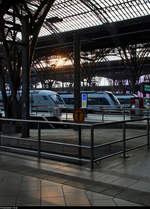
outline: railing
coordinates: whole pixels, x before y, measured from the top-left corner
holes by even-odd
[[[141,119],[132,120],[120,121],[114,122],[102,124],[94,124],[91,128],[91,169],[95,168],[94,167],[94,163],[102,160],[119,154],[123,154],[123,158],[125,159],[126,157],[126,153],[132,150],[134,150],[140,148],[144,146],[146,146],[149,148],[150,148],[149,129],[149,118],[145,118]],[[95,145],[94,142],[94,132],[96,128],[104,126],[109,126],[112,125],[122,125],[122,139],[113,141],[114,142],[99,144],[101,145]],[[146,130],[145,128],[146,133],[137,136],[131,137],[126,138],[127,123],[135,122],[139,122],[140,121],[146,121]],[[95,153],[95,149],[114,144],[116,144],[117,143],[122,143],[122,150],[119,151],[111,154],[107,154],[106,156],[98,157],[96,158],[94,154]],[[142,144],[127,149],[127,142],[132,140],[135,139],[141,138],[142,137],[146,137],[146,142]]]
[[[81,129],[86,127],[90,128],[90,125],[86,124],[79,124],[62,122],[50,121],[30,120],[10,119],[4,118],[0,118],[0,122],[2,127],[3,123],[8,124],[7,130],[5,130],[5,133],[2,129],[1,131],[0,138],[0,148],[3,150],[7,150],[20,153],[29,154],[40,157],[48,157],[56,159],[56,158],[74,161],[81,162],[81,149],[87,147],[81,145]],[[45,138],[41,135],[44,135],[45,131],[45,127],[46,125],[46,130],[57,130],[58,126],[60,126],[66,130],[67,131],[70,129],[74,131],[76,136],[76,140],[75,143],[62,142],[64,141],[62,140],[58,141],[58,142],[53,139],[52,140],[44,139]],[[19,127],[20,130],[22,126],[22,125],[26,123],[30,124],[30,131],[34,129],[34,130],[38,130],[34,132],[36,136],[31,136],[32,134],[28,137],[24,138],[21,134],[19,129],[19,133],[18,135],[18,131],[11,131],[11,127],[15,126],[16,127],[20,126]],[[57,147],[64,147],[64,146],[68,148],[78,149],[78,154],[77,152],[76,156],[64,155],[63,151],[60,153],[57,152],[59,148]],[[50,149],[51,145],[53,148],[49,151],[44,151],[43,152],[42,147],[45,143]],[[59,138],[61,138],[61,134],[59,130],[55,133],[59,135],[60,133]],[[16,143],[12,145],[13,140],[17,140],[17,142]],[[24,147],[22,147],[18,146],[19,143],[24,145]],[[82,161],[88,161],[90,160],[82,159]],[[67,141],[71,141],[70,137]],[[44,133],[41,133],[43,129]],[[50,137],[50,134],[46,136]],[[55,147],[56,150],[52,149]],[[29,146],[30,143],[30,148]]]
[[[134,120],[126,120],[114,122],[104,123],[100,123],[88,124],[84,123],[80,124],[74,123],[49,121],[9,119],[5,118],[0,118],[1,127],[0,142],[0,150],[10,151],[33,155],[39,158],[44,157],[54,159],[68,160],[72,162],[85,163],[89,163],[92,171],[96,162],[118,155],[123,154],[123,158],[126,159],[126,153],[144,146],[150,148],[149,133],[149,120],[148,116],[147,118],[138,119]],[[116,129],[121,130],[122,134],[121,138],[113,141],[113,140],[103,143],[101,137],[99,138],[101,131],[107,128]],[[128,124],[139,122],[144,122],[144,128],[141,134],[134,136],[127,137],[126,134],[128,128]],[[20,130],[23,124],[27,123],[30,127],[30,136],[25,138],[21,135]],[[134,140],[140,138],[145,139],[144,143],[136,144],[134,141],[131,147],[127,147],[127,143]],[[116,149],[119,143],[119,149],[112,152],[109,152],[114,144]],[[15,130],[10,132],[10,127],[16,127],[19,126],[19,131]],[[108,153],[103,153],[103,148],[108,147]],[[8,130],[3,130],[4,122]],[[52,130],[57,131],[52,135]],[[59,136],[56,140],[56,133]],[[33,132],[31,135],[31,130]],[[107,131],[105,133],[107,136]],[[146,137],[146,139],[143,138]]]
[[[111,117],[109,116],[115,116],[115,113],[118,117],[118,115],[121,116],[117,118],[117,119],[122,120],[127,120],[131,119],[140,118],[146,116],[148,116],[149,118],[150,113],[150,109],[148,108],[134,108],[135,112],[135,115],[131,115],[130,111],[134,109],[129,108],[125,108],[123,107],[119,109],[113,108],[108,108],[110,109],[105,108],[101,108],[101,110],[99,111],[94,111],[93,109],[92,113],[87,113],[86,115],[86,119],[92,119],[93,114],[94,115],[97,115],[97,120],[104,122],[107,121],[116,121],[116,119],[115,117],[112,117],[112,119],[110,119]],[[73,120],[73,113],[69,112],[68,113],[66,109],[66,112],[63,113],[62,119],[65,120],[69,121]]]

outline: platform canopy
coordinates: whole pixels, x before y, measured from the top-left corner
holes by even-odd
[[[58,33],[75,30],[92,27],[95,26],[102,25],[106,23],[111,23],[119,21],[122,21],[134,18],[139,17],[145,16],[150,14],[150,0],[55,0],[47,15],[46,19],[44,20],[43,27],[41,28],[39,36],[45,36],[50,35],[54,33]],[[13,27],[12,26],[14,15],[18,15],[16,12],[17,10],[12,9],[12,5],[16,4],[20,4],[24,5],[21,12],[30,16],[36,12],[38,17],[40,18],[40,14],[38,14],[38,9],[39,5],[46,3],[44,0],[16,0],[18,1],[10,0],[0,0],[0,12],[4,14],[5,23],[7,28]],[[16,27],[20,28],[18,27],[22,24],[18,21]]]
[[[106,23],[111,23],[130,19],[143,16],[150,14],[150,1],[146,0],[55,0],[55,1],[48,14],[46,19],[40,32],[40,36],[45,36],[51,34],[55,32],[62,32],[87,28],[94,26],[102,25]]]
[[[2,46],[5,40],[10,44],[14,45],[23,39],[21,32],[22,28],[22,24],[20,16],[28,16],[30,21],[30,37],[33,37],[40,22],[42,26],[38,35],[38,39],[35,51],[35,58],[39,58],[43,61],[48,60],[48,56],[53,55],[53,50],[55,54],[56,48],[60,46],[60,53],[66,46],[66,51],[72,52],[72,46],[73,38],[72,34],[76,31],[82,31],[82,35],[81,39],[82,46],[81,50],[85,52],[90,50],[112,48],[112,49],[121,45],[126,45],[130,42],[131,45],[136,44],[146,44],[150,42],[150,0],[0,0],[0,16],[4,22],[5,34],[5,38],[0,35],[0,46]],[[47,14],[43,20],[42,17],[42,13],[44,9]],[[46,4],[51,3],[49,10],[46,11]],[[40,68],[36,69],[42,71],[41,62],[38,59]],[[0,50],[0,56],[2,51]],[[1,26],[1,19],[0,24]]]

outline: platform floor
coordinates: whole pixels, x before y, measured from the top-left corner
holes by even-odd
[[[110,159],[104,160],[100,163],[96,165],[94,171],[92,171],[87,167],[69,163],[65,163],[47,159],[42,159],[38,160],[38,158],[34,157],[16,154],[0,151],[0,207],[19,206],[150,206],[150,151],[146,147],[135,151],[130,152],[128,157],[125,161],[121,156],[117,156]]]

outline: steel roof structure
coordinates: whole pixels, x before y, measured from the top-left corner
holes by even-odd
[[[117,22],[139,17],[145,16],[150,14],[150,1],[146,0],[108,0],[110,1],[102,0],[56,0],[48,13],[48,14],[45,20],[42,28],[40,32],[40,36],[44,36],[49,35],[54,33],[58,33],[75,30],[97,26],[109,23]]]
[[[88,28],[101,25],[108,23],[112,23],[149,15],[150,13],[150,0],[111,0],[107,1],[103,0],[56,0],[54,1],[50,0],[52,3],[52,5],[46,16],[39,34],[40,37],[43,36],[51,35],[55,33],[59,33],[69,31],[81,29]],[[7,0],[0,0],[0,10],[4,17],[6,27],[12,29],[14,15],[16,16],[18,15],[17,10],[17,4],[22,4],[22,14],[29,15],[31,18],[35,12],[37,17],[40,18],[40,12],[38,13],[39,6],[40,8],[42,3],[43,5],[47,2],[43,0],[19,0],[15,1]],[[20,19],[18,19],[15,27],[21,27]],[[16,5],[16,9],[12,8],[12,5]],[[34,25],[34,18],[33,23]]]
[[[9,0],[0,0],[0,8],[1,26],[4,26],[4,34],[0,35],[1,45],[2,47],[4,43],[4,36],[5,34],[5,40],[9,43],[14,43],[19,45],[22,39],[22,33],[21,35],[22,25],[21,17],[28,15],[30,26],[30,37],[32,38],[36,32],[38,35],[38,39],[36,51],[37,57],[41,56],[49,56],[48,53],[57,48],[66,47],[68,52],[68,42],[72,45],[73,37],[73,33],[80,30],[83,43],[82,47],[86,50],[93,50],[97,48],[115,47],[116,40],[123,44],[148,43],[150,40],[150,0],[108,0],[110,1],[102,0],[30,0],[19,0],[15,1]],[[46,7],[48,3],[50,7]],[[40,23],[42,27],[38,27]],[[46,15],[44,16],[44,11]]]
[[[139,17],[122,21],[100,25],[82,29],[64,32],[58,34],[46,36],[39,37],[38,42],[36,48],[36,55],[37,57],[48,56],[55,54],[61,53],[62,54],[68,52],[72,52],[73,50],[73,42],[74,34],[77,33],[79,34],[81,42],[81,51],[89,51],[97,49],[108,48],[114,48],[123,45],[135,44],[148,43],[150,40],[150,30],[149,26],[150,22],[150,15],[146,15],[146,16]]]

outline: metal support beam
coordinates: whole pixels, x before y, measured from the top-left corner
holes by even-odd
[[[81,104],[81,100],[80,87],[80,41],[79,34],[75,33],[74,36],[73,49],[74,47],[74,99],[75,97],[74,109],[80,108]]]
[[[26,119],[25,120],[29,119],[29,70],[29,37],[28,22],[28,18],[29,17],[25,16],[22,21],[22,41],[24,45],[22,48],[22,119]],[[29,132],[28,123],[24,123],[22,127],[22,135],[23,137],[27,137],[29,136]]]

